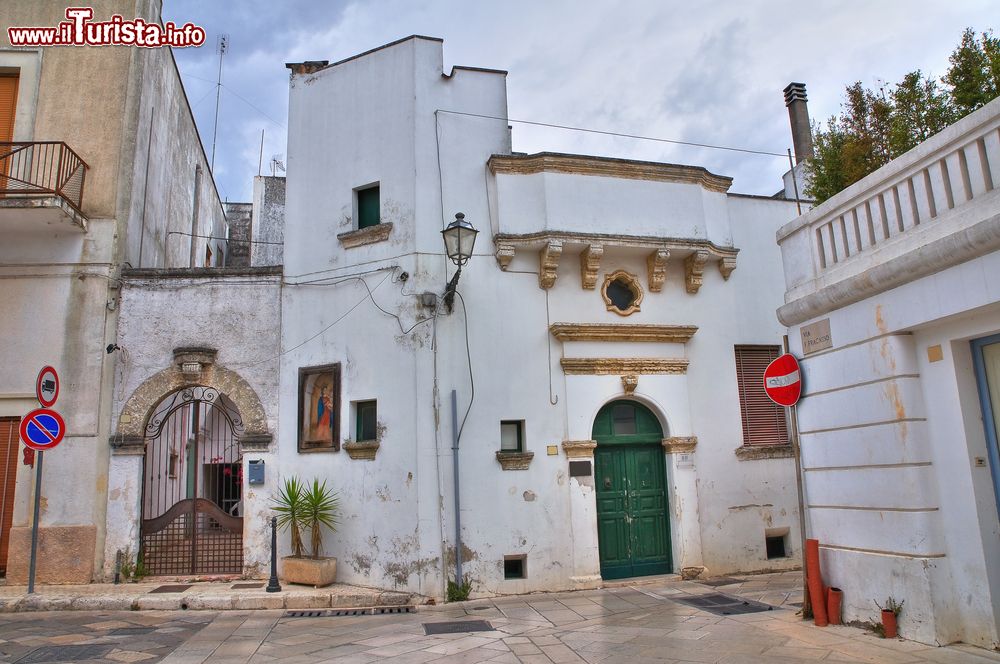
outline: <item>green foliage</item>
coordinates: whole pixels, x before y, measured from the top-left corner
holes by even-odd
[[[338,521],[339,501],[335,491],[327,487],[326,480],[322,484],[315,477],[311,484],[304,483],[296,477],[291,477],[284,480],[277,497],[272,499],[274,511],[278,513],[278,525],[281,529],[290,531],[293,556],[302,557],[304,548],[301,532],[305,529],[310,529],[312,558],[319,558],[322,546],[322,529],[326,527],[335,532]]]
[[[941,81],[948,87],[942,90],[933,78],[927,77],[919,70],[908,73],[901,82],[872,91],[858,82],[847,87],[841,114],[828,119],[825,129],[816,124],[813,129],[815,154],[810,164],[810,181],[805,194],[820,203],[896,158],[959,119],[982,106],[1000,94],[1000,38],[994,37],[991,31],[982,33],[980,39],[970,27],[963,34],[961,42],[951,55],[949,69]]]
[[[906,600],[898,602],[890,595],[887,599],[884,607],[876,601],[875,602],[879,609],[883,611],[890,611],[897,617],[898,617]]]
[[[134,560],[130,548],[126,548],[124,551],[118,550],[119,572],[122,578],[126,581],[136,582],[147,576],[148,573],[144,565],[141,550]]]
[[[303,553],[303,545],[300,527],[303,521],[305,507],[303,498],[304,486],[298,478],[293,476],[285,479],[279,489],[277,497],[272,498],[273,510],[278,514],[277,525],[282,531],[289,530],[291,539],[292,555],[300,558]]]
[[[460,585],[451,580],[448,581],[446,597],[448,602],[466,601],[471,593],[472,585],[466,576]]]

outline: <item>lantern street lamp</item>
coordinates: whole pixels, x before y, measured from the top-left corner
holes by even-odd
[[[444,297],[445,305],[449,313],[452,311],[454,298],[462,267],[471,258],[476,237],[478,232],[470,222],[466,221],[464,213],[457,213],[455,221],[451,222],[442,232],[448,258],[459,268],[447,285]]]

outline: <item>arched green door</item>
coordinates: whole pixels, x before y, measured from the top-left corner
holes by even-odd
[[[662,428],[651,411],[637,402],[620,400],[608,404],[601,409],[594,422],[592,437],[598,443],[595,453],[595,476],[601,573],[604,580],[672,572],[667,514],[666,483]]]

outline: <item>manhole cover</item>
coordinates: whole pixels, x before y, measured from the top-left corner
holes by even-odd
[[[434,623],[424,623],[425,635],[461,633],[466,632],[494,631],[489,622],[482,620],[470,620],[468,621],[440,622]]]
[[[188,585],[166,585],[160,586],[150,591],[150,594],[155,593],[179,593],[183,592],[192,587],[189,583]]]
[[[108,653],[115,649],[116,645],[68,645],[66,646],[44,646],[34,650],[18,660],[18,664],[47,663],[57,663],[104,659]]]
[[[231,589],[258,589],[264,587],[265,583],[238,583],[231,586]]]
[[[156,627],[132,627],[130,628],[119,628],[112,630],[109,634],[113,636],[142,635],[151,633],[156,631]]]
[[[773,606],[737,597],[728,596],[722,594],[715,593],[711,594],[682,598],[674,596],[672,600],[718,615],[732,615],[762,612],[774,610]]]
[[[744,579],[739,579],[728,577],[720,577],[697,582],[700,584],[708,586],[715,587],[739,583],[743,583]]]

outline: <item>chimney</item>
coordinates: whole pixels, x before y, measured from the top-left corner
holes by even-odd
[[[806,159],[813,157],[813,146],[810,123],[808,112],[806,90],[805,84],[792,82],[784,90],[784,97],[789,115],[796,163],[800,163]]]

